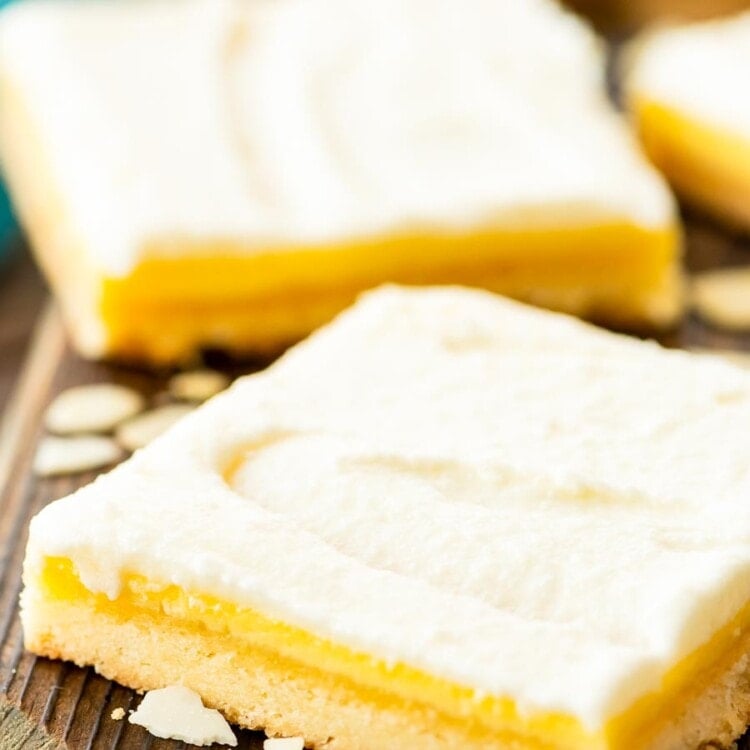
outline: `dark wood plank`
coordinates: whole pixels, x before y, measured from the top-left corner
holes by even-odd
[[[19,239],[0,255],[0,414],[11,392],[23,362],[30,336],[46,295],[45,288],[40,275]]]
[[[0,628],[0,750],[190,750],[184,743],[156,740],[140,728],[109,718],[115,707],[132,708],[138,701],[133,692],[99,677],[93,671],[39,658],[24,652],[17,610],[21,565],[28,521],[40,508],[92,479],[94,474],[43,480],[33,478],[29,469],[37,441],[41,433],[40,420],[45,407],[53,395],[72,384],[111,381],[132,385],[148,395],[158,394],[164,387],[168,373],[153,373],[142,369],[82,361],[69,349],[57,314],[51,306],[41,316],[25,367],[0,429]],[[750,263],[750,240],[729,234],[698,215],[686,216],[688,264],[695,269]],[[690,316],[680,329],[663,338],[665,344],[676,346],[699,346],[750,350],[750,335],[727,334],[712,329]],[[212,362],[235,375],[253,370],[259,365],[227,362],[218,357]],[[262,736],[256,733],[240,732],[240,748],[258,750],[262,745]],[[741,747],[750,750],[750,745],[742,743]]]

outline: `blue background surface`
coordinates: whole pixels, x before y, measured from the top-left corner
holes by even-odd
[[[8,239],[15,233],[15,227],[8,198],[0,182],[0,258],[5,257],[8,246]],[[7,5],[10,0],[0,0],[0,7]]]
[[[0,190],[0,256],[5,254],[5,248],[8,240],[15,231],[15,227],[8,199],[4,190]]]

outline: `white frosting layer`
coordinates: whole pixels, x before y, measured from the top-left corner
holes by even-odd
[[[490,694],[513,696],[524,710],[567,711],[595,728],[653,688],[670,665],[702,644],[747,602],[750,588],[750,374],[717,359],[662,349],[482,293],[456,289],[408,290],[389,288],[376,292],[262,373],[242,379],[114,472],[44,510],[32,523],[26,574],[32,576],[44,555],[70,556],[88,587],[116,597],[124,570],[233,600],[391,663],[402,662]],[[234,476],[223,477],[222,469],[243,457]]]
[[[750,12],[728,18],[651,32],[638,41],[633,56],[633,64],[628,81],[628,88],[636,95],[671,106],[706,123],[750,139],[750,98],[746,94],[750,75]]]
[[[659,228],[672,221],[672,201],[659,177],[645,163],[603,94],[601,50],[591,30],[547,0],[286,0],[166,0],[122,2],[37,0],[4,11],[0,25],[0,72],[20,91],[50,155],[54,174],[96,262],[110,273],[125,273],[136,261],[144,243],[157,238],[227,239],[245,243],[248,252],[292,245],[338,242],[404,231],[460,231],[478,226],[537,226],[619,220]]]

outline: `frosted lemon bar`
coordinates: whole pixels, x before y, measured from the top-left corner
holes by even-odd
[[[696,204],[745,229],[750,229],[750,99],[747,94],[750,77],[750,12],[725,19],[656,31],[647,34],[634,45],[626,81],[629,104],[647,152],[677,190]]]
[[[475,290],[385,288],[370,295],[264,372],[241,380],[114,471],[41,512],[32,523],[24,572],[23,619],[27,647],[36,653],[93,665],[105,676],[144,690],[181,682],[233,721],[274,734],[304,736],[309,747],[348,750],[683,750],[732,743],[750,717],[750,443],[750,373],[714,357],[669,351]]]
[[[488,287],[538,303],[618,323],[665,325],[678,315],[678,243],[672,199],[605,100],[601,49],[588,27],[547,0],[311,0],[102,2],[36,0],[10,9],[0,17],[0,152],[18,210],[65,310],[79,349],[88,356],[115,355],[165,361],[186,357],[203,345],[246,351],[272,349],[300,337],[351,302],[358,291],[386,280],[416,283],[451,281]]]

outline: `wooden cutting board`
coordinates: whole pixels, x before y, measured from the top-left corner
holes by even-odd
[[[134,692],[97,676],[92,670],[36,657],[24,651],[17,607],[22,562],[29,519],[45,505],[93,479],[93,473],[64,478],[37,480],[29,469],[42,428],[40,423],[47,403],[64,388],[78,384],[107,381],[131,385],[149,396],[163,391],[168,374],[82,361],[70,350],[56,310],[50,304],[40,317],[25,366],[0,428],[0,750],[184,750],[186,743],[156,739],[139,727],[109,718],[116,707],[133,708],[138,700]],[[750,263],[750,240],[733,237],[696,218],[687,217],[688,262],[693,269]],[[692,318],[663,341],[670,346],[694,346],[750,350],[750,337],[717,332]],[[248,732],[239,732],[239,748],[261,749],[263,735]],[[257,369],[259,363],[243,365],[211,361],[234,376]],[[740,743],[741,750],[750,750],[750,740]]]
[[[168,373],[154,374],[141,370],[82,361],[70,350],[57,310],[50,303],[40,318],[17,388],[7,407],[0,436],[0,642],[0,750],[172,750],[192,747],[184,743],[153,738],[143,728],[110,718],[114,708],[134,709],[138,701],[135,693],[95,674],[93,670],[36,657],[24,651],[17,607],[22,562],[29,519],[46,504],[93,480],[95,473],[50,479],[35,479],[30,470],[36,444],[43,431],[41,421],[45,408],[53,396],[71,385],[107,381],[131,385],[148,396],[163,391]],[[241,731],[238,748],[260,750],[264,734]],[[233,376],[258,368],[233,365],[228,368]]]

